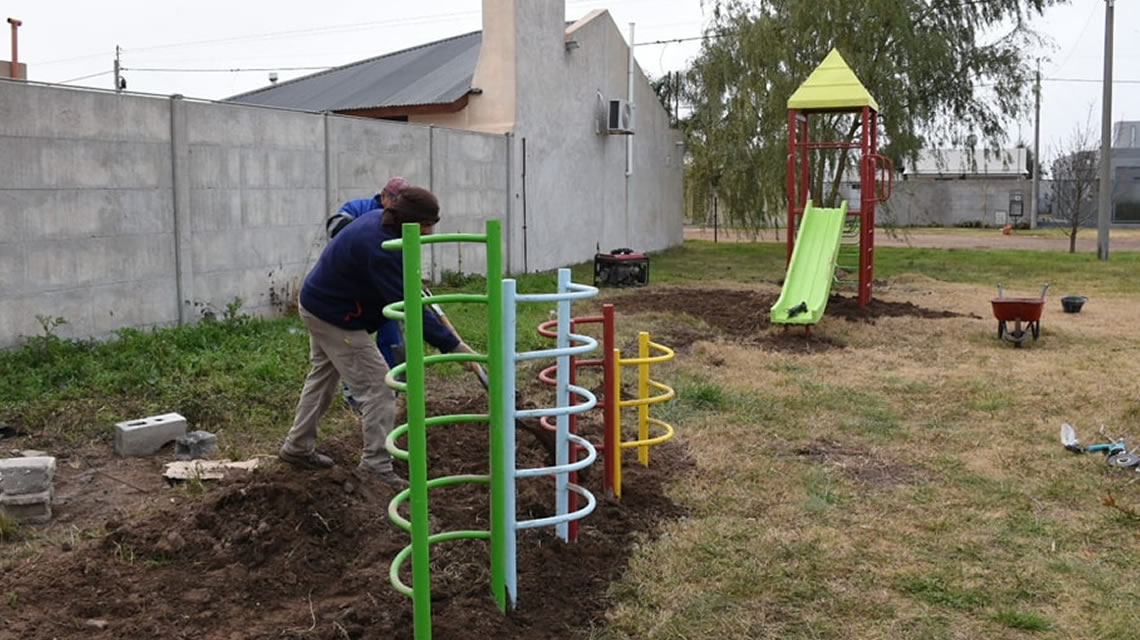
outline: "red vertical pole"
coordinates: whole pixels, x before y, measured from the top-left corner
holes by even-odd
[[[569,385],[577,385],[577,357],[572,354],[569,358]],[[578,528],[578,520],[573,520],[568,523],[568,542],[573,542],[577,540]],[[568,448],[568,460],[572,463],[578,461],[578,456],[579,446],[570,440]],[[568,513],[574,513],[577,509],[578,495],[573,491],[568,491]],[[568,419],[568,429],[571,434],[577,434],[577,414],[569,414]],[[578,401],[577,395],[571,391],[569,395],[569,406],[577,405]],[[578,484],[578,474],[576,470],[569,474],[569,483]],[[574,333],[576,329],[576,320],[570,319],[570,332]],[[573,340],[570,346],[574,346]]]
[[[873,154],[874,138],[873,123],[870,108],[865,106],[862,110],[861,156],[860,160],[861,174],[861,195],[859,259],[859,283],[858,304],[862,309],[870,303],[873,271],[874,197],[874,161]]]
[[[810,150],[808,146],[809,140],[809,121],[808,116],[805,112],[803,116],[801,133],[799,137],[799,144],[801,148],[800,189],[800,196],[798,207],[801,214],[802,214],[810,197]]]
[[[797,182],[797,160],[796,156],[797,144],[797,134],[799,127],[797,120],[797,113],[796,109],[789,109],[789,149],[787,169],[787,210],[788,214],[787,223],[787,237],[786,242],[787,250],[786,263],[790,263],[792,253],[794,246],[794,241],[796,225],[795,218],[797,200],[796,188]]]
[[[604,410],[604,487],[608,495],[614,496],[615,468],[616,456],[620,455],[620,443],[616,441],[613,431],[620,399],[613,397],[613,388],[616,364],[613,353],[615,346],[615,317],[613,304],[603,304],[603,383],[605,399]]]

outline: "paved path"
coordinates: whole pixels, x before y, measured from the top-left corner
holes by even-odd
[[[876,247],[900,247],[958,249],[1011,249],[1057,251],[1068,251],[1069,240],[1062,230],[1038,231],[1013,234],[1006,236],[996,229],[930,231],[926,230],[896,230],[892,233],[879,228],[876,235]],[[782,229],[778,235],[770,230],[756,235],[745,232],[721,229],[716,233],[719,242],[784,242]],[[1113,229],[1110,234],[1110,251],[1140,251],[1140,229]],[[1077,252],[1096,252],[1096,229],[1086,229],[1078,233]],[[714,240],[714,233],[711,228],[685,227],[684,239]]]

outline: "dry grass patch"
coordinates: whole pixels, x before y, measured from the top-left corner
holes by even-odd
[[[1140,443],[1140,341],[1121,333],[1119,320],[1140,313],[1140,300],[1098,298],[1095,313],[1062,314],[1054,298],[1046,309],[1041,340],[1020,350],[998,341],[986,288],[911,277],[894,281],[886,299],[976,315],[980,318],[878,318],[874,325],[827,318],[816,328],[819,335],[843,335],[847,348],[812,354],[777,352],[735,344],[721,336],[699,341],[662,378],[677,385],[681,399],[668,410],[699,468],[695,478],[673,488],[674,497],[690,505],[693,516],[671,526],[663,539],[645,546],[624,583],[615,588],[612,636],[627,638],[775,637],[783,638],[1132,638],[1140,589],[1130,577],[1140,568],[1140,525],[1128,514],[1100,503],[1110,492],[1120,506],[1140,508],[1140,474],[1106,468],[1100,456],[1075,456],[1062,450],[1056,434],[1061,421],[1074,422],[1087,441],[1101,422]],[[703,394],[722,398],[718,404],[692,401]],[[653,324],[669,324],[669,317],[656,314]]]

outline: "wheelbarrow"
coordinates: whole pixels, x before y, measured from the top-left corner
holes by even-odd
[[[1016,347],[1021,347],[1027,337],[1032,336],[1033,340],[1038,340],[1040,333],[1040,320],[1045,302],[1045,294],[1050,284],[1044,284],[1039,298],[1017,297],[1005,297],[1002,285],[998,283],[998,297],[991,299],[991,303],[994,315],[998,321],[998,338],[1010,342]]]

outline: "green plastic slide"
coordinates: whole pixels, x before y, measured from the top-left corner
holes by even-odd
[[[810,325],[818,323],[826,308],[834,275],[837,256],[847,212],[847,202],[843,201],[840,208],[832,209],[815,208],[809,199],[805,208],[780,297],[770,311],[770,319],[772,324],[793,324]]]

